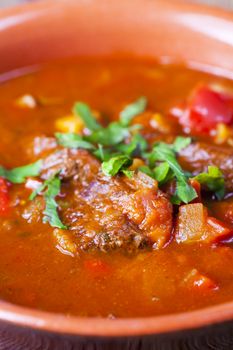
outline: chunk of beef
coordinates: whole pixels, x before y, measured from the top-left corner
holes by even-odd
[[[59,173],[59,175],[62,180],[66,180],[73,179],[80,180],[82,184],[90,182],[94,177],[98,173],[100,164],[98,160],[93,157],[85,150],[81,150],[62,148],[57,150],[44,159],[42,169],[41,178],[46,179],[55,173]]]
[[[27,137],[20,140],[20,145],[24,153],[25,152],[27,153],[25,154],[31,162],[35,160],[39,157],[46,157],[49,153],[50,155],[51,151],[57,148],[57,143],[55,138],[53,137],[48,137],[44,135],[39,135],[41,136],[35,136],[37,137],[31,136]]]
[[[225,178],[227,191],[233,191],[233,148],[216,145],[204,143],[205,142],[196,142],[181,150],[179,156],[179,161],[183,167],[187,170],[197,173],[201,172],[206,171],[209,165],[214,165],[220,168]]]
[[[74,246],[79,250],[99,249],[103,251],[120,247],[130,251],[146,246],[163,247],[170,238],[172,229],[172,206],[165,194],[158,190],[157,182],[141,172],[135,173],[134,177],[130,179],[123,175],[112,177],[105,176],[101,170],[101,163],[86,150],[58,149],[43,160],[42,178],[45,179],[55,173],[59,173],[64,185],[63,192],[65,196],[60,203],[59,211],[63,221],[69,228],[69,233],[63,240],[56,232],[54,236],[59,246],[66,250],[72,247],[70,253],[74,255]]]

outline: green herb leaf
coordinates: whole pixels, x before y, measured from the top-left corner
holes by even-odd
[[[145,152],[148,147],[148,143],[147,142],[143,136],[139,134],[135,134],[132,138],[131,142],[127,143],[129,144],[122,143],[118,145],[117,146],[117,150],[118,150],[123,153],[130,156],[131,155],[137,157],[141,156],[143,152]]]
[[[97,122],[95,117],[93,115],[88,105],[84,103],[80,102],[76,102],[73,108],[73,111],[74,115],[80,117],[83,121],[85,125],[89,130],[94,131],[101,129],[101,125]]]
[[[56,175],[49,179],[47,183],[47,190],[45,193],[44,198],[45,196],[46,207],[43,213],[45,215],[43,221],[45,222],[49,222],[52,227],[57,227],[62,229],[66,229],[67,228],[61,221],[58,214],[57,209],[58,205],[56,202],[55,198],[60,192],[61,187],[61,183],[60,179],[58,175]]]
[[[178,136],[175,140],[172,146],[174,150],[174,151],[178,153],[179,152],[183,149],[187,147],[192,141],[193,140],[189,137]]]
[[[113,157],[107,161],[103,162],[102,165],[102,170],[105,175],[110,176],[114,176],[120,171],[124,170],[129,167],[132,163],[132,159],[125,155],[119,155],[114,157]]]
[[[131,179],[133,176],[135,172],[130,170],[122,170],[122,173],[126,176]]]
[[[154,176],[157,181],[158,181],[160,185],[164,183],[165,183],[170,180],[173,176],[172,172],[170,171],[170,167],[168,162],[163,162],[155,168],[153,172],[154,172]]]
[[[49,223],[52,227],[56,227],[62,229],[67,229],[67,228],[61,221],[59,217],[57,209],[58,205],[55,199],[58,194],[60,193],[61,185],[61,181],[58,174],[53,174],[49,179],[45,180],[43,184],[40,186],[34,191],[33,192],[29,198],[33,200],[37,195],[42,193],[45,199],[45,203],[46,205],[45,209],[43,213],[44,215],[43,222],[49,222]],[[46,191],[43,193],[41,192]]]
[[[151,169],[147,166],[146,165],[144,166],[145,165],[141,166],[137,169],[140,171],[151,177],[155,179],[155,175],[152,169]]]
[[[102,128],[94,132],[90,135],[86,137],[86,140],[93,143],[105,145],[103,146],[112,146],[117,144],[121,142],[130,136],[130,132],[129,128],[124,127],[120,124],[117,122],[112,122],[106,128]]]
[[[150,162],[160,161],[168,163],[171,170],[173,172],[176,179],[177,184],[176,189],[176,194],[182,202],[187,203],[188,203],[198,196],[196,192],[193,188],[188,182],[186,178],[185,174],[176,159],[175,151],[172,149],[171,145],[161,142],[156,144],[153,148],[152,153],[153,154],[149,155]]]
[[[11,182],[13,183],[17,183],[17,184],[25,182],[26,178],[29,177],[38,176],[40,172],[42,165],[42,160],[39,160],[34,163],[29,164],[24,166],[14,168],[10,170],[8,170],[0,165],[0,176],[5,178]]]
[[[122,125],[127,126],[128,126],[134,117],[143,112],[144,112],[145,109],[147,104],[147,99],[144,97],[140,97],[139,99],[132,103],[126,106],[120,113],[120,121]]]
[[[90,150],[94,150],[95,148],[95,146],[89,142],[84,140],[83,137],[77,134],[73,133],[55,133],[55,135],[59,145],[62,145],[63,147],[72,148],[78,148]]]
[[[214,192],[216,196],[218,199],[222,199],[224,197],[225,193],[225,184],[224,177],[222,173],[218,167],[214,166],[208,166],[208,170],[207,174],[206,172],[201,173],[194,177],[200,184],[206,186],[210,191]]]

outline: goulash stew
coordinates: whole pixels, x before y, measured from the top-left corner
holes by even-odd
[[[37,309],[81,316],[97,316],[114,318],[148,316],[188,311],[232,300],[233,284],[233,81],[182,66],[157,64],[153,61],[114,57],[110,59],[89,58],[64,61],[46,65],[27,74],[1,83],[0,89],[0,296],[2,300]]]

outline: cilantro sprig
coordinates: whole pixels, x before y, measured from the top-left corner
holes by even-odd
[[[73,112],[75,116],[80,117],[83,121],[85,125],[88,129],[92,131],[96,131],[102,128],[100,124],[98,123],[96,119],[93,115],[89,106],[86,104],[82,102],[76,102],[73,108]]]
[[[115,176],[118,172],[126,170],[132,163],[133,161],[129,156],[125,155],[119,155],[114,157],[113,157],[108,160],[103,162],[102,165],[102,170],[105,175],[110,176]]]
[[[197,194],[193,187],[189,183],[186,174],[181,167],[176,158],[177,152],[186,147],[190,144],[191,140],[190,138],[178,137],[173,144],[168,144],[163,142],[159,142],[155,144],[151,152],[147,156],[150,165],[153,166],[156,162],[160,162],[159,166],[155,169],[154,173],[154,177],[161,183],[168,181],[172,177],[174,177],[176,181],[176,189],[174,197],[171,199],[177,204],[181,202],[186,203],[190,202],[197,197]]]
[[[39,160],[35,162],[30,164],[19,167],[14,168],[9,170],[2,166],[0,166],[0,177],[2,177],[13,183],[18,184],[25,182],[25,181],[27,177],[31,177],[38,176],[41,170],[42,164],[42,160]]]
[[[67,225],[66,227],[62,222],[59,217],[58,210],[58,205],[56,201],[56,198],[59,194],[61,190],[61,181],[58,174],[55,173],[46,180],[45,180],[41,186],[40,186],[33,192],[32,193],[29,198],[32,200],[38,195],[42,195],[44,197],[45,201],[45,209],[43,212],[44,215],[43,220],[44,223],[48,222],[52,227],[56,227],[62,229],[67,229]]]
[[[90,131],[90,135],[86,136],[82,136],[82,140],[89,142],[93,144],[100,144],[104,146],[113,146],[118,144],[123,141],[130,136],[131,132],[139,127],[135,125],[130,127],[130,124],[134,118],[145,110],[147,103],[146,97],[140,97],[139,99],[132,103],[128,105],[120,112],[120,116],[119,121],[110,122],[107,127],[103,127],[102,125],[97,122],[88,105],[82,102],[78,102],[74,104],[73,111],[74,115],[82,119],[85,125]]]
[[[59,132],[55,133],[55,136],[57,140],[58,144],[64,147],[71,148],[78,148],[90,150],[95,150],[95,146],[91,143],[87,141],[84,140],[83,137],[75,133],[57,133]]]
[[[225,194],[225,184],[224,177],[222,173],[218,167],[214,166],[208,166],[208,171],[206,172],[201,173],[194,177],[200,184],[204,186],[209,190],[215,193],[216,196],[219,200],[223,198]]]
[[[128,126],[134,117],[138,115],[144,111],[147,105],[147,99],[143,96],[139,98],[139,99],[132,103],[126,106],[120,113],[120,123],[124,126]]]

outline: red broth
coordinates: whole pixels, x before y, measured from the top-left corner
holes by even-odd
[[[67,252],[58,236],[54,235],[54,228],[47,223],[42,223],[40,207],[33,207],[28,198],[32,190],[25,187],[25,183],[13,184],[5,180],[0,185],[0,237],[0,299],[21,305],[42,310],[82,316],[124,317],[151,316],[192,310],[232,300],[233,282],[233,251],[230,238],[226,241],[212,241],[203,239],[180,242],[175,238],[175,229],[173,225],[170,238],[161,248],[146,244],[130,251],[124,247],[103,250],[100,245],[93,246],[89,249],[84,245]],[[0,164],[9,169],[30,163],[40,158],[35,141],[38,137],[53,137],[54,133],[64,128],[64,117],[71,116],[65,120],[72,120],[71,109],[75,101],[83,101],[104,116],[104,122],[118,119],[121,108],[142,96],[146,96],[148,100],[148,110],[141,119],[145,131],[144,136],[149,140],[162,140],[168,142],[177,135],[185,135],[187,128],[175,113],[191,103],[193,91],[199,86],[223,86],[231,95],[233,88],[233,83],[227,79],[175,65],[161,65],[150,60],[124,59],[105,59],[89,58],[54,63],[40,68],[33,73],[10,80],[0,85]],[[211,194],[204,195],[202,200],[209,211],[209,215],[226,224],[230,231],[233,226],[233,197],[231,197],[231,177],[228,178],[227,198],[217,201]],[[205,134],[194,131],[194,137],[199,141],[228,150],[228,159],[232,160],[231,125],[227,125],[227,129],[221,134],[212,132]],[[95,231],[94,211],[89,202],[80,208],[77,197],[77,207],[81,218],[83,210],[86,214],[86,220],[82,227]],[[62,185],[62,193],[72,201],[76,186],[67,182]],[[118,214],[116,220],[116,233],[129,223],[129,217],[123,224]],[[160,117],[158,126],[152,123],[148,124],[149,119],[159,113]],[[173,210],[173,220],[174,226],[177,219],[178,207]],[[107,209],[108,193],[102,197]],[[188,163],[181,156],[180,165]],[[29,101],[25,102],[24,95],[30,95]],[[80,237],[83,232],[78,225]],[[53,152],[53,145],[47,152]],[[123,234],[127,235],[128,225]],[[77,187],[79,192],[84,189]],[[107,211],[105,215],[113,214]]]

